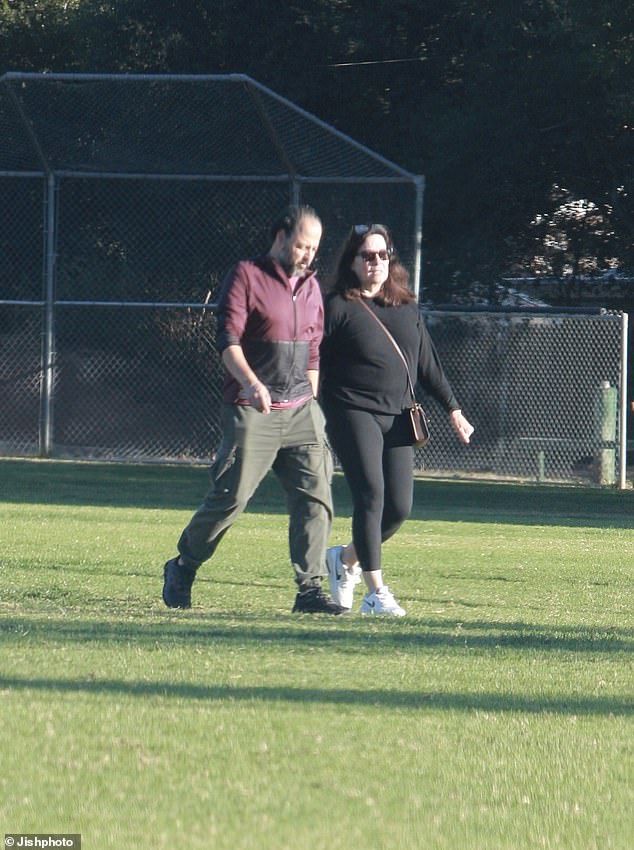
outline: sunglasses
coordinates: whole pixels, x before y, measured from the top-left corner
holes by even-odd
[[[363,251],[359,252],[356,256],[361,257],[365,263],[373,263],[377,259],[384,262],[389,260],[390,256],[389,251],[385,250],[379,250],[377,251]]]
[[[362,236],[367,233],[371,229],[377,227],[387,230],[386,226],[382,224],[372,223],[368,224],[357,224],[352,227],[354,234],[358,236]]]

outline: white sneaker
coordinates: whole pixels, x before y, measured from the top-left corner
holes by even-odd
[[[387,586],[383,586],[374,592],[365,596],[361,608],[361,614],[388,615],[401,617],[406,615],[406,612],[397,602]]]
[[[332,599],[343,608],[350,610],[353,604],[354,587],[361,581],[361,568],[358,564],[349,568],[344,565],[342,558],[344,547],[340,545],[326,549],[326,563]]]

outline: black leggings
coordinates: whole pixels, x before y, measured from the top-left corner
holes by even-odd
[[[395,534],[411,512],[413,493],[413,451],[403,416],[383,415],[337,405],[331,402],[323,405],[326,416],[328,437],[341,465],[351,492],[353,503],[352,538],[363,571],[381,570],[381,544]]]

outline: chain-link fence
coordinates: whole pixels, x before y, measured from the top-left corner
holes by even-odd
[[[167,76],[32,74],[7,73],[0,80],[0,297],[4,299],[158,302],[201,302],[208,293],[213,297],[228,267],[241,257],[255,255],[268,247],[268,225],[288,202],[314,205],[325,225],[319,258],[322,272],[332,268],[344,233],[351,224],[375,218],[391,222],[402,259],[419,279],[423,181],[244,76]]]
[[[602,312],[593,314],[534,310],[527,313],[493,312],[428,312],[427,323],[449,377],[465,413],[477,428],[471,445],[459,447],[445,415],[432,400],[427,401],[433,438],[426,449],[418,453],[418,466],[424,470],[446,474],[510,477],[527,480],[624,485],[626,452],[626,394],[627,314]]]
[[[321,277],[332,270],[341,238],[351,223],[377,219],[390,222],[401,257],[416,284],[419,278],[423,181],[358,144],[244,76],[184,77],[6,74],[0,78],[0,454],[138,460],[205,460],[218,442],[222,370],[215,348],[214,298],[227,268],[238,259],[268,249],[268,222],[290,201],[313,204],[324,221],[325,233],[319,257]],[[459,447],[444,416],[430,401],[433,442],[417,456],[417,466],[431,473],[492,475],[612,484],[622,471],[625,449],[625,316],[427,314],[428,323],[456,392],[478,432],[471,447]]]
[[[90,456],[201,456],[208,441],[200,436],[218,400],[218,381],[209,379],[216,360],[193,366],[187,354],[203,345],[213,315],[197,306],[183,310],[182,305],[212,303],[227,269],[239,259],[269,250],[268,225],[288,203],[313,204],[325,223],[319,259],[323,275],[333,268],[341,237],[351,224],[376,216],[391,223],[404,261],[419,279],[423,181],[243,75],[210,76],[89,75],[8,73],[0,78],[0,437],[3,452],[50,454],[69,451]],[[135,400],[158,390],[164,384],[157,410]],[[177,405],[189,380],[198,388],[184,410]],[[169,420],[187,422],[185,436],[174,437]],[[161,379],[154,384],[146,371],[158,367]],[[101,410],[99,402],[107,397],[111,407]],[[123,362],[133,370],[124,375]]]
[[[41,455],[46,430],[52,434],[48,453],[63,458],[199,461],[208,459],[219,441],[223,368],[215,346],[215,316],[213,306],[61,305],[55,309],[55,354],[48,424],[42,402],[41,307],[18,305],[0,307],[0,359],[2,395],[0,422],[0,453],[7,455]],[[469,447],[459,445],[444,413],[433,400],[422,398],[431,418],[432,440],[427,448],[416,453],[417,470],[451,476],[508,477],[527,480],[613,485],[619,482],[625,447],[622,416],[623,356],[626,334],[625,316],[618,314],[595,315],[543,314],[536,315],[432,312],[424,314],[451,383],[477,434]]]

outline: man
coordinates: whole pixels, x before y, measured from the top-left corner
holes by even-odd
[[[266,256],[239,262],[225,279],[218,303],[217,345],[226,369],[223,397],[223,437],[211,470],[213,484],[204,501],[183,532],[178,543],[179,555],[165,563],[163,599],[167,607],[190,608],[192,587],[198,567],[213,555],[221,539],[244,509],[264,476],[273,469],[286,491],[289,508],[289,547],[298,590],[292,612],[339,614],[344,610],[322,592],[321,584],[325,574],[325,550],[332,520],[331,482],[332,462],[325,441],[323,416],[317,403],[319,347],[323,331],[323,303],[317,279],[310,268],[321,240],[322,225],[315,211],[307,206],[289,206],[271,227],[272,246]]]

